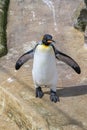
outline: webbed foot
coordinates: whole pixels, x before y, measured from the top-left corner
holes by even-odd
[[[36,97],[42,98],[44,94],[41,88],[42,87],[38,87],[37,89],[36,87]]]
[[[56,91],[55,93],[52,89],[50,92],[50,99],[51,101],[56,103],[56,102],[60,101],[58,95],[57,97]]]

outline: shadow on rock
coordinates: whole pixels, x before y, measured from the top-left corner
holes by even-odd
[[[57,94],[61,97],[67,97],[76,96],[83,95],[87,94],[87,85],[83,85],[79,86],[74,86],[65,88],[58,90],[57,89]]]
[[[82,85],[80,86],[76,86],[66,87],[62,89],[57,89],[57,95],[59,95],[61,97],[69,97],[76,96],[83,95],[87,94],[87,85]],[[50,94],[50,92],[48,91],[46,91],[45,94]]]

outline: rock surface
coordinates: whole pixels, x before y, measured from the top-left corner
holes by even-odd
[[[85,29],[87,22],[87,18],[86,11],[87,13],[86,2],[85,4],[84,0],[82,0],[79,4],[78,2],[78,6],[76,10],[75,11],[74,16],[73,14],[74,26],[75,28],[81,31],[85,31]]]
[[[66,0],[54,0],[56,1],[50,0],[43,0],[39,1],[33,0],[11,0],[10,3],[8,22],[7,35],[9,52],[6,56],[0,59],[0,112],[2,117],[5,111],[5,116],[9,116],[9,122],[11,121],[17,125],[13,124],[13,127],[18,127],[15,129],[30,130],[87,130],[87,108],[86,104],[87,100],[87,74],[86,70],[87,66],[87,51],[84,47],[84,41],[83,34],[73,28],[73,24],[72,17],[74,12],[81,0],[72,0],[74,1]],[[35,98],[35,91],[33,82],[32,77],[32,61],[27,62],[19,71],[15,71],[15,63],[19,57],[21,55],[25,52],[33,47],[36,42],[40,40],[45,33],[49,33],[53,35],[53,36],[56,41],[56,47],[63,52],[69,55],[77,61],[80,66],[82,71],[81,75],[77,75],[70,67],[59,61],[57,61],[58,71],[59,76],[58,79],[58,88],[57,92],[60,97],[60,102],[56,103],[52,103],[49,98],[49,88],[43,88],[44,94],[44,98],[40,99]]]
[[[83,1],[80,3],[74,14],[73,20],[74,18],[74,27],[78,30],[82,32],[84,32],[84,45],[87,49],[87,0],[83,0],[85,1],[81,0]]]
[[[0,0],[0,57],[6,54],[7,54],[7,43],[6,30],[7,20],[7,16],[9,4],[9,0],[2,0],[4,1]]]
[[[0,115],[0,130],[9,130],[7,129],[14,130],[19,130],[19,128],[15,123],[15,122],[11,120],[7,117],[5,113],[4,114],[3,113],[1,117]]]

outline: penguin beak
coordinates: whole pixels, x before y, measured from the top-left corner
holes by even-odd
[[[55,44],[55,41],[53,40],[48,40],[47,43],[51,43],[54,42]]]

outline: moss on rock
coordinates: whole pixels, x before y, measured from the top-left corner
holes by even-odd
[[[6,54],[7,54],[7,45],[6,32],[7,20],[7,16],[8,8],[10,0],[0,0],[0,57]]]
[[[80,31],[85,32],[85,31],[87,24],[87,0],[82,1],[84,0],[82,0],[75,12],[73,19],[74,19],[74,27]]]

